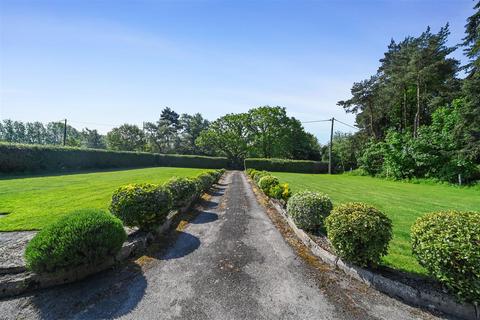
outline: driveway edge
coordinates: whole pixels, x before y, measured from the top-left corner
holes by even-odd
[[[410,304],[428,309],[432,309],[443,312],[445,314],[470,320],[480,320],[480,315],[473,304],[462,304],[457,302],[452,296],[438,292],[432,292],[413,287],[397,281],[390,279],[372,271],[345,262],[337,256],[321,247],[305,232],[296,226],[292,219],[288,216],[286,211],[281,204],[277,201],[268,197],[247,177],[247,179],[252,187],[267,199],[269,204],[275,209],[288,224],[296,235],[311,251],[316,256],[326,263],[339,269],[348,275],[392,297],[397,297]]]

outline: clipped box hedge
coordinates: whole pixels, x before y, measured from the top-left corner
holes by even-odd
[[[33,145],[0,143],[0,173],[10,173],[44,171],[53,171],[94,169],[165,166],[215,169],[220,168],[226,168],[228,165],[228,159],[220,157],[212,157],[188,155],[160,154],[137,152],[128,152],[53,146]]]
[[[271,171],[284,172],[309,173],[328,173],[328,163],[315,161],[303,160],[275,159],[277,158],[246,158],[245,161],[245,169],[251,169]]]

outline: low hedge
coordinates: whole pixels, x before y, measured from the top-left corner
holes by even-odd
[[[246,169],[246,174],[254,181],[255,181],[266,195],[272,198],[284,200],[286,203],[291,196],[291,191],[287,183],[280,184],[277,178],[272,176],[268,171],[261,171],[251,168]],[[264,177],[268,178],[262,183],[260,182]],[[262,187],[264,183],[265,185]]]
[[[304,160],[291,160],[287,159],[265,158],[247,158],[244,162],[246,170],[251,169],[270,171],[285,172],[308,173],[328,173],[328,162],[323,162]]]
[[[270,193],[270,189],[280,184],[278,178],[275,177],[270,175],[265,175],[259,179],[258,185],[261,190],[267,195],[271,194]]]
[[[480,299],[480,212],[469,212],[447,211],[426,214],[418,219],[412,227],[412,250],[419,263],[428,270],[430,274],[443,284],[460,299],[478,303]]]
[[[83,265],[90,265],[99,263],[109,256],[116,256],[127,236],[120,220],[110,214],[100,210],[92,209],[85,209],[72,212],[42,230],[28,243],[25,253],[25,258],[28,269],[32,270],[38,273],[61,271]]]
[[[216,180],[216,178],[212,173],[208,172],[203,172],[196,176],[195,180],[197,187],[197,192],[200,193],[207,191],[210,187]]]
[[[189,178],[180,178],[174,177],[167,181],[164,186],[169,189],[172,195],[173,207],[180,208],[188,204],[188,203],[194,196],[197,192],[196,184],[194,180]]]
[[[0,143],[0,173],[10,173],[44,171],[56,171],[90,169],[126,168],[131,167],[144,167],[161,166],[184,167],[214,169],[228,167],[228,159],[220,157],[210,157],[190,155],[158,154],[139,152],[128,152],[66,147]]]
[[[376,266],[380,261],[381,257],[387,254],[389,242],[392,238],[392,222],[385,214],[373,207],[363,203],[346,203],[335,208],[325,220],[327,235],[337,255],[349,262],[362,266]]]
[[[169,189],[163,186],[152,184],[130,184],[118,188],[113,194],[110,206],[110,212],[122,220],[125,225],[131,227],[138,227],[145,230],[149,230],[154,228],[164,222],[169,212],[173,207],[172,195]]]
[[[276,199],[283,200],[287,203],[291,196],[291,191],[289,187],[288,183],[283,183],[274,186],[270,188],[267,195],[272,198]]]
[[[255,171],[252,177],[256,184],[258,184],[261,178],[265,176],[270,176],[271,174],[270,172],[264,171]]]
[[[287,206],[287,213],[293,220],[298,227],[307,230],[318,230],[323,231],[324,226],[323,226],[325,217],[329,214],[333,207],[333,205],[330,199],[327,195],[321,193],[306,191],[295,193],[288,201]]]

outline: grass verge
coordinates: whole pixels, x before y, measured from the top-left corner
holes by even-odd
[[[182,177],[193,176],[205,169],[200,169],[160,167],[142,169],[96,172],[46,176],[20,176],[4,177],[0,181],[0,214],[0,231],[37,230],[44,227],[70,211],[77,209],[87,208],[108,209],[113,191],[120,186],[129,183],[162,183],[174,176]]]
[[[390,181],[381,179],[359,176],[310,174],[303,174],[277,172],[273,174],[278,177],[280,181],[289,183],[293,192],[303,190],[320,191],[328,194],[335,205],[346,202],[357,201],[368,203],[382,211],[392,219],[393,225],[393,239],[390,243],[389,254],[382,259],[384,264],[396,269],[421,274],[426,274],[425,270],[417,263],[411,252],[410,237],[410,228],[417,218],[428,212],[447,210],[451,209],[476,211],[480,210],[480,194],[477,188],[461,188],[445,185],[416,184]]]

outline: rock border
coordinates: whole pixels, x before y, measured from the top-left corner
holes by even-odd
[[[11,270],[15,272],[0,274],[0,299],[15,296],[35,290],[70,283],[81,280],[89,276],[100,272],[110,268],[121,262],[125,261],[134,255],[146,250],[149,244],[158,236],[166,233],[170,228],[173,220],[180,214],[185,212],[191,208],[197,200],[201,198],[201,195],[196,195],[183,207],[177,210],[170,211],[165,222],[154,231],[146,233],[136,231],[131,234],[123,244],[122,247],[115,257],[109,257],[99,265],[85,265],[74,268],[64,272],[60,272],[49,274],[39,274],[22,269],[24,272],[17,272],[20,270]],[[222,175],[211,187],[220,181],[224,175]]]
[[[344,261],[334,254],[324,249],[320,246],[304,231],[296,226],[293,220],[288,216],[286,211],[278,200],[272,199],[267,196],[247,177],[250,184],[268,199],[269,204],[279,212],[282,217],[288,224],[296,235],[311,251],[316,256],[326,263],[341,270],[346,274],[392,297],[397,297],[410,304],[428,309],[436,310],[448,315],[470,320],[480,320],[480,310],[477,310],[473,304],[465,303],[458,303],[452,296],[436,291],[429,291],[413,287],[398,281],[391,279],[367,269],[353,265]]]

